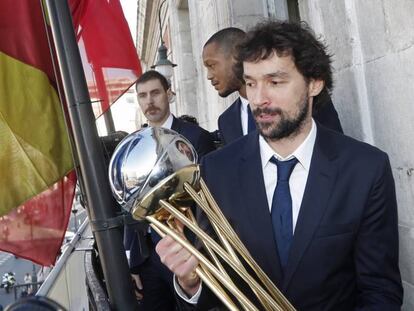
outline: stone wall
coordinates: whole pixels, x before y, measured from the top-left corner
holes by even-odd
[[[399,210],[400,254],[400,265],[404,286],[404,310],[414,310],[414,158],[414,141],[411,136],[414,132],[414,110],[412,105],[414,78],[414,20],[412,16],[414,9],[414,2],[409,0],[330,1],[330,0],[309,1],[301,0],[300,5],[301,16],[320,34],[322,34],[334,55],[335,79],[335,87],[333,98],[346,134],[373,144],[385,151],[389,154],[395,180]]]
[[[197,78],[197,73],[194,60],[188,8],[181,1],[180,5],[170,10],[170,18],[169,16],[170,25],[171,41],[173,49],[172,57],[172,61],[179,65],[174,68],[175,75],[173,81],[173,88],[176,93],[175,106],[173,112],[175,115],[188,114],[195,116],[199,115],[197,103],[196,86],[194,82]]]

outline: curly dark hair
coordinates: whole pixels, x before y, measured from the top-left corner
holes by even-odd
[[[325,101],[333,86],[332,70],[331,65],[331,56],[327,51],[327,47],[319,40],[315,36],[313,32],[305,22],[296,23],[292,22],[270,20],[258,24],[246,34],[246,38],[239,46],[238,60],[241,61],[255,62],[269,58],[275,51],[278,56],[292,56],[296,67],[306,80],[314,79],[323,80],[325,85],[321,93],[314,98],[314,108],[318,109]]]

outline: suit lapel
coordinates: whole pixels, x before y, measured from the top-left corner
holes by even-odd
[[[243,134],[241,122],[241,101],[239,97],[231,106],[229,112],[224,115],[223,130],[225,137],[224,138],[226,142],[230,142],[242,136],[243,136]]]
[[[248,139],[240,161],[239,178],[241,191],[240,195],[241,199],[240,219],[244,225],[241,229],[243,239],[248,247],[255,256],[256,261],[269,276],[278,283],[281,279],[281,267],[276,245],[273,235],[272,223],[265,190],[258,137],[258,132],[255,131],[248,135]]]
[[[174,115],[173,117],[173,121],[171,127],[172,130],[176,131],[176,132],[181,134],[181,126],[179,121]]]
[[[337,167],[334,160],[336,153],[328,149],[335,144],[329,142],[329,136],[324,129],[318,126],[317,136],[311,162],[310,169],[300,210],[289,256],[288,264],[286,268],[282,290],[286,290],[306,250],[309,245],[320,222],[327,206],[328,200],[335,182],[337,174]]]

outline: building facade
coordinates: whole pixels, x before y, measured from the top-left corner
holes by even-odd
[[[138,0],[137,48],[144,68],[148,68],[155,63],[161,35],[169,49],[169,59],[176,64],[172,83],[176,96],[172,109],[175,115],[189,114],[197,117],[201,125],[210,130],[216,130],[218,117],[235,98],[231,96],[226,99],[221,99],[206,78],[206,72],[202,64],[201,53],[204,43],[213,33],[222,28],[232,26],[247,29],[264,18],[273,17],[280,19],[304,20],[325,40],[333,57],[335,87],[332,96],[345,132],[350,136],[377,146],[389,154],[395,180],[399,207],[400,265],[405,293],[403,310],[414,310],[414,144],[411,136],[414,132],[414,110],[410,104],[414,95],[414,47],[414,0],[369,0],[365,1],[353,0],[255,0]]]

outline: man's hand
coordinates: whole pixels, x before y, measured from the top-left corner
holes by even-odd
[[[142,293],[143,287],[142,282],[139,275],[137,274],[131,274],[132,280],[134,284],[134,288],[135,294],[137,299],[140,300],[143,298],[143,294]]]
[[[188,251],[172,238],[169,236],[165,236],[156,246],[156,251],[160,257],[162,263],[168,267],[176,276],[179,284],[186,294],[191,298],[196,293],[200,285],[200,280],[195,271],[195,270],[198,265],[198,260]]]

